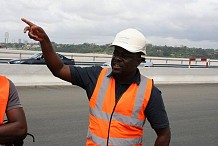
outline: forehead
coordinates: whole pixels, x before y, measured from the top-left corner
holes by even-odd
[[[121,47],[117,46],[114,46],[114,52],[116,52],[128,54],[136,54],[131,52],[130,52]]]

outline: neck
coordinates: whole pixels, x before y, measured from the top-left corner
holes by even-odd
[[[135,76],[136,72],[135,70],[134,72],[126,74],[117,74],[114,76],[117,82],[121,83],[125,83],[128,82]]]

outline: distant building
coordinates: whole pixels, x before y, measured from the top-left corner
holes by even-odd
[[[21,39],[18,39],[18,42],[19,44],[23,42],[22,41]]]
[[[9,37],[9,33],[7,32],[5,32],[5,43],[8,43]]]

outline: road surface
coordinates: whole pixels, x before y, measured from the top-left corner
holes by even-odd
[[[88,101],[85,92],[80,88],[73,86],[40,86],[35,87],[17,87],[23,105],[26,113],[28,124],[30,134],[31,133],[35,136],[36,142],[32,142],[30,137],[26,137],[24,146],[81,146],[85,145],[88,122]],[[218,142],[218,84],[186,84],[182,85],[158,85],[159,89],[161,90],[170,121],[172,134],[171,146],[215,146]],[[148,122],[145,125],[143,146],[152,146],[156,137]]]

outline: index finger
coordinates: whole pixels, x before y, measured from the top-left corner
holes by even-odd
[[[31,22],[23,18],[21,18],[21,20],[30,26],[36,25]]]

